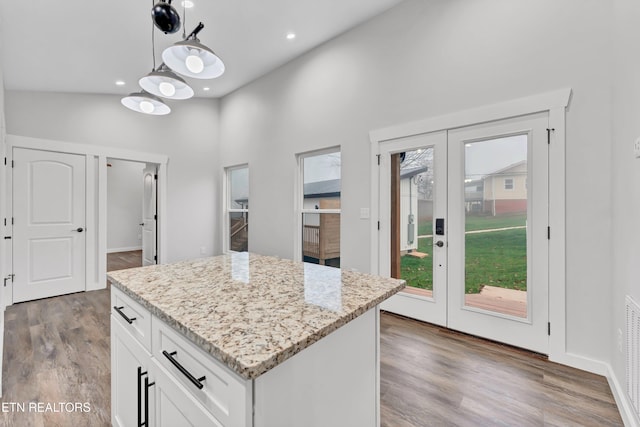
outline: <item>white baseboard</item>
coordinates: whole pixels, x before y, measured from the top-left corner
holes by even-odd
[[[559,357],[550,357],[549,360],[558,363],[578,369],[606,377],[625,427],[640,427],[640,420],[635,412],[632,404],[627,396],[624,381],[620,382],[616,376],[610,364],[585,357],[569,353],[565,353]]]
[[[553,362],[603,376],[607,375],[608,371],[607,367],[608,365],[604,362],[571,353],[564,353],[559,355],[549,355],[549,360]]]
[[[608,381],[623,422],[626,427],[640,427],[640,419],[635,412],[632,404],[627,395],[625,384],[620,382],[616,376],[611,365],[607,364],[607,372],[606,377]]]
[[[107,253],[127,252],[130,251],[142,250],[142,246],[134,246],[136,247],[131,247],[115,248],[107,249]]]

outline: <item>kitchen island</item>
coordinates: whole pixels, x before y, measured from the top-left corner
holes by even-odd
[[[379,425],[379,304],[403,288],[405,282],[323,266],[246,253],[234,253],[215,257],[111,272],[107,276],[112,286],[111,344],[112,350],[112,422],[113,426],[212,426],[295,427],[300,426],[367,427]]]

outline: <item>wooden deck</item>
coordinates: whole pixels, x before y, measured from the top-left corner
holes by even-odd
[[[526,291],[521,291],[491,286],[484,286],[481,292],[477,294],[465,294],[465,304],[472,307],[518,317],[527,318],[527,295]]]
[[[492,311],[516,317],[527,318],[527,295],[525,291],[521,291],[491,286],[484,286],[481,292],[477,294],[465,294],[465,304],[468,306],[485,310]],[[432,298],[434,293],[430,290],[408,287],[402,291],[406,293]]]

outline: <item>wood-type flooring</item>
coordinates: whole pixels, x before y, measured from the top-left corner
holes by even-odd
[[[482,426],[588,426],[598,427],[623,425],[606,378],[550,362],[543,356],[390,314],[382,314],[381,319],[381,427]]]
[[[537,355],[383,312],[381,319],[381,425],[385,427],[462,426],[623,426],[605,378],[552,363]],[[3,379],[3,396],[0,400],[0,425],[9,427],[110,426],[110,317],[109,288],[17,304],[6,308],[5,317]],[[82,409],[69,412],[66,403],[83,404]]]

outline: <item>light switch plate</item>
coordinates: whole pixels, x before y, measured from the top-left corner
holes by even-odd
[[[635,140],[634,145],[634,154],[636,158],[640,158],[640,137],[639,137]]]
[[[360,219],[369,219],[370,217],[370,212],[369,208],[360,208]]]

